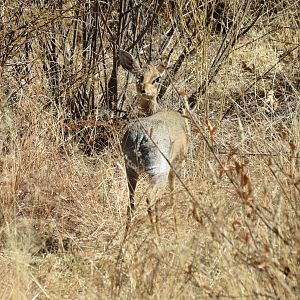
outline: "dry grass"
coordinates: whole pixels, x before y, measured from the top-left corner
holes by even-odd
[[[116,131],[109,147],[92,156],[85,156],[75,141],[64,138],[62,118],[64,111],[55,114],[44,109],[43,99],[48,99],[48,91],[40,81],[33,81],[17,91],[16,107],[3,106],[3,113],[0,139],[3,149],[0,160],[0,299],[203,299],[211,298],[248,299],[296,299],[300,293],[300,189],[299,51],[293,52],[281,60],[283,54],[299,41],[299,37],[286,29],[253,41],[265,34],[265,28],[258,28],[239,44],[209,89],[204,99],[200,99],[200,111],[194,116],[192,146],[186,165],[180,175],[183,185],[177,180],[175,201],[173,204],[167,189],[159,203],[158,215],[160,235],[156,234],[147,214],[144,192],[147,184],[146,179],[139,182],[136,199],[137,212],[127,231],[126,209],[128,198],[123,161],[118,142],[120,133]],[[185,87],[180,79],[190,68],[198,81],[200,53],[196,53],[174,81]],[[11,76],[10,87],[18,79]],[[266,76],[262,77],[275,63],[276,65]],[[231,106],[224,119],[220,119]],[[1,96],[6,94],[2,86]]]

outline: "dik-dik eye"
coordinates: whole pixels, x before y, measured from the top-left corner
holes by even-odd
[[[160,75],[159,77],[155,78],[152,82],[153,85],[159,83],[160,83],[161,79]]]

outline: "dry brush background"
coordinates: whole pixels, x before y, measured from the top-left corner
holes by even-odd
[[[294,299],[300,294],[300,151],[299,95],[300,89],[299,0],[246,1],[208,0],[170,1],[152,0],[86,1],[15,1],[11,0],[0,3],[0,299],[200,299],[204,298],[239,299]],[[123,162],[119,142],[126,127],[136,116],[134,79],[118,65],[118,52],[120,48],[134,54],[142,62],[160,62],[169,59],[168,70],[160,91],[159,102],[166,109],[178,109],[180,102],[176,89],[184,91],[198,106],[196,113],[190,117],[193,131],[190,153],[176,185],[175,202],[171,203],[169,191],[164,191],[158,210],[160,236],[156,235],[148,217],[145,199],[146,179],[139,182],[136,200],[138,204],[136,216],[125,233],[128,196]]]

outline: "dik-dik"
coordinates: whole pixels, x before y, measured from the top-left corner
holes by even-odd
[[[137,81],[136,85],[137,93],[137,102],[144,117],[138,119],[132,124],[128,128],[122,140],[122,149],[125,159],[125,163],[129,192],[130,203],[128,209],[129,218],[132,216],[134,209],[134,195],[139,175],[145,173],[149,175],[151,190],[147,191],[146,197],[157,194],[158,190],[165,186],[168,180],[171,192],[174,190],[174,186],[175,172],[181,164],[186,156],[189,147],[190,127],[187,117],[176,111],[162,111],[157,101],[158,90],[160,81],[165,69],[163,66],[157,66],[150,64],[140,67],[139,63],[126,51],[120,50],[119,55],[119,61],[123,68],[135,75]]]

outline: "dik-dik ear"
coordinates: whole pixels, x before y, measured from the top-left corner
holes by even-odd
[[[180,104],[179,112],[183,113],[187,110],[192,113],[196,110],[197,106],[197,98],[195,94],[193,94],[190,96],[189,96],[183,91],[177,88],[176,89],[176,90],[178,94],[181,98],[182,102]]]
[[[156,66],[157,69],[160,74],[161,78],[163,76],[167,68],[168,67],[164,64],[159,64],[161,65]]]
[[[120,49],[119,52],[119,61],[122,67],[135,75],[139,75],[140,73],[140,68],[139,64],[136,59],[133,58],[131,54],[126,51]]]
[[[172,49],[171,52],[167,55],[169,56],[165,56],[161,57],[159,65],[156,65],[156,67],[158,71],[158,73],[159,71],[161,78],[169,67],[170,67],[171,55],[173,51]]]

